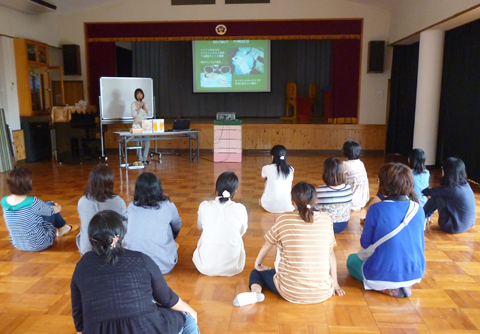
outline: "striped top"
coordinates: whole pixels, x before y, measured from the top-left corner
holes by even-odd
[[[35,197],[28,197],[20,203],[12,206],[7,201],[7,196],[1,200],[3,215],[9,232],[11,241],[14,247],[24,251],[39,251],[44,250],[53,244],[56,234],[56,230],[52,223],[44,221],[42,216],[50,216],[54,214],[54,207],[47,204],[41,200]]]
[[[288,301],[294,303],[319,303],[331,297],[334,291],[333,286],[334,282],[330,274],[330,265],[329,260],[330,250],[336,245],[331,218],[326,213],[315,212],[314,223],[305,222],[298,213],[294,212],[280,215],[275,225],[265,234],[265,239],[269,242],[277,245],[280,260],[274,280],[275,285],[281,296]]]
[[[332,188],[326,185],[320,186],[316,189],[317,197],[316,206],[315,204],[316,209],[320,211],[325,212],[331,217],[334,223],[345,222],[350,219],[350,211],[352,203],[352,192],[351,188],[349,184],[345,184],[344,188],[336,189]]]

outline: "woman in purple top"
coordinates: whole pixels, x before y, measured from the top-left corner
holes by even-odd
[[[460,158],[450,157],[443,163],[442,170],[442,177],[441,186],[433,188],[424,189],[422,192],[425,196],[430,197],[424,207],[425,214],[428,219],[437,209],[439,213],[438,223],[440,227],[444,232],[454,234],[462,233],[467,231],[475,224],[476,212],[476,207],[475,198],[472,190],[467,181],[467,176],[464,163]]]

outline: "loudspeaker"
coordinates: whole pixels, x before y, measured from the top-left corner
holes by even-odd
[[[384,65],[385,45],[385,41],[370,41],[368,51],[368,64],[367,73],[384,73]]]
[[[63,55],[63,65],[64,75],[81,75],[80,52],[80,45],[69,44],[71,45],[62,45]]]

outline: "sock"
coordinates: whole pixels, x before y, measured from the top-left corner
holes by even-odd
[[[262,293],[248,292],[244,292],[246,293],[241,293],[234,298],[233,305],[236,306],[242,306],[255,303],[264,301],[265,297]]]

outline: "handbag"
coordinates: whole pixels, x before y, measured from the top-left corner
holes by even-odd
[[[405,216],[403,220],[397,228],[391,232],[381,238],[376,242],[367,248],[362,248],[357,254],[360,259],[365,262],[372,256],[377,248],[382,244],[400,232],[404,227],[408,225],[411,220],[416,214],[419,208],[419,204],[415,202],[410,201],[409,207]]]

